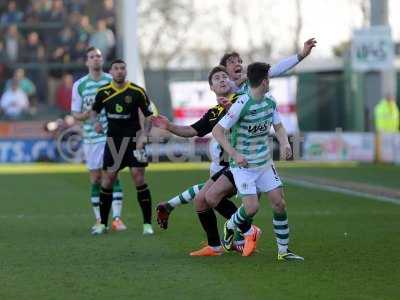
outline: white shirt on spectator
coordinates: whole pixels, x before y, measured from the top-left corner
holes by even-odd
[[[27,96],[20,88],[14,90],[12,89],[7,90],[2,96],[0,102],[0,107],[4,112],[6,116],[14,118],[18,117],[25,111],[29,108],[29,102]]]

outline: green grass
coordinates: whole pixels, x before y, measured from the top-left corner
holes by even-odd
[[[282,176],[286,175],[310,176],[315,177],[341,180],[346,181],[352,181],[361,183],[365,183],[376,186],[380,186],[399,189],[399,182],[400,166],[387,165],[383,164],[362,164],[358,165],[346,164],[335,166],[336,165],[309,166],[305,166],[293,164],[292,168],[290,163],[284,163],[279,171]]]
[[[258,299],[398,299],[400,291],[400,260],[397,251],[400,247],[400,206],[325,192],[288,186],[285,192],[288,204],[292,243],[291,248],[306,259],[304,263],[278,263],[271,223],[271,211],[267,202],[263,199],[262,208],[254,221],[264,230],[259,246],[260,252],[247,259],[232,253],[212,258],[191,258],[187,253],[200,247],[200,242],[206,240],[190,204],[173,211],[169,230],[162,232],[158,229],[155,236],[145,237],[141,236],[141,218],[134,191],[127,172],[122,175],[125,193],[124,219],[129,228],[126,232],[109,234],[97,237],[89,236],[88,230],[93,220],[88,198],[87,173],[67,174],[53,174],[0,175],[2,191],[0,217],[2,226],[0,232],[0,299]],[[192,184],[200,182],[208,176],[206,171],[154,172],[147,173],[155,204],[173,195]]]

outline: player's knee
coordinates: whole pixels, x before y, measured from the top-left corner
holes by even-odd
[[[205,200],[207,204],[211,207],[214,207],[218,205],[220,199],[219,194],[212,190],[210,190],[206,192],[205,196]]]
[[[200,197],[198,196],[200,195],[196,196],[193,202],[195,207],[195,210],[198,211],[202,211],[206,210],[210,207],[207,202],[206,203],[205,197]]]
[[[273,208],[275,212],[280,213],[284,213],[286,210],[286,203],[282,197],[281,200],[273,203]]]

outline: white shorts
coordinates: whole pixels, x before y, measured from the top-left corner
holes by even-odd
[[[103,163],[103,158],[104,150],[106,143],[107,142],[98,142],[100,143],[87,144],[83,144],[83,149],[87,168],[90,170],[97,170],[102,169]]]
[[[243,168],[231,168],[231,172],[232,172],[239,195],[255,195],[260,192],[265,193],[273,190],[283,185],[276,170],[273,164],[272,164],[264,168],[251,169]]]

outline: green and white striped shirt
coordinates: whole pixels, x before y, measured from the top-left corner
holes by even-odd
[[[230,137],[232,146],[241,154],[245,157],[248,163],[248,168],[255,168],[264,167],[270,164],[272,160],[268,136],[271,125],[275,125],[281,123],[281,119],[277,110],[277,105],[275,100],[270,93],[265,94],[263,99],[254,101],[248,93],[241,96],[232,106],[225,116],[218,122],[224,129],[231,129],[231,133]],[[230,167],[238,167],[231,157],[230,162]]]
[[[75,82],[73,86],[71,107],[71,111],[80,113],[88,111],[92,108],[98,88],[106,84],[110,83],[112,80],[111,74],[103,73],[99,80],[95,80],[88,74]],[[82,129],[83,127],[83,140],[85,144],[90,144],[102,142],[106,142],[107,123],[107,119],[104,111],[102,111],[99,116],[99,120],[103,127],[103,133],[97,133],[95,130],[94,125],[89,119],[83,122]]]

